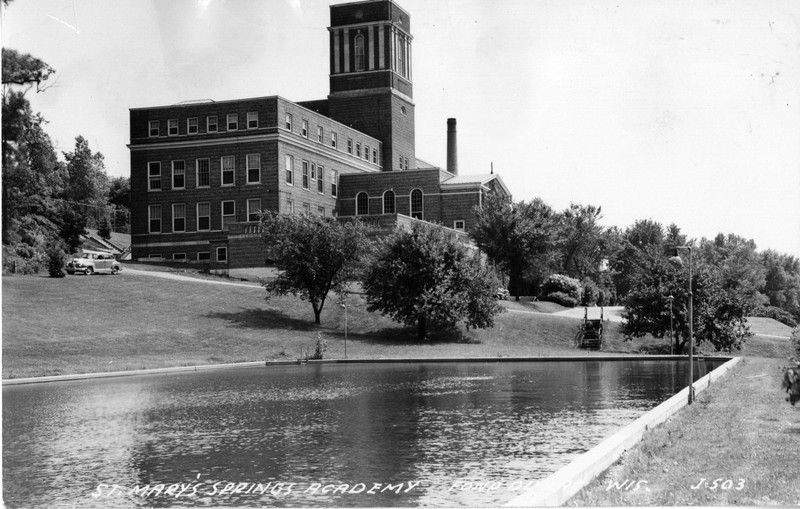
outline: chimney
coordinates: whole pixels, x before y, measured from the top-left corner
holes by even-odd
[[[448,118],[447,123],[447,171],[454,175],[458,175],[457,147],[456,118]]]

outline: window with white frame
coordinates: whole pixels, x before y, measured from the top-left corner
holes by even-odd
[[[318,214],[323,217],[325,216],[325,211],[324,207],[320,207],[322,206],[318,207]]]
[[[149,233],[161,233],[161,205],[152,205],[148,207]]]
[[[175,136],[179,134],[178,123],[178,119],[169,119],[168,122],[168,135],[171,136]]]
[[[356,215],[369,215],[369,195],[365,192],[359,192],[356,197]]]
[[[172,189],[185,189],[185,161],[172,161]]]
[[[210,159],[205,158],[203,159],[196,159],[196,187],[210,187]]]
[[[409,162],[408,158],[404,158],[404,169],[407,170],[409,169]]]
[[[318,126],[317,129],[317,138],[319,143],[323,143],[324,137],[323,127],[322,126]]]
[[[148,162],[148,190],[161,190],[161,162]]]
[[[227,263],[227,247],[217,247],[216,250],[216,261],[219,263]]]
[[[250,129],[254,129],[258,128],[258,112],[248,112],[247,115],[247,128]]]
[[[308,121],[304,119],[301,124],[301,135],[305,138],[309,137],[308,136]]]
[[[235,201],[231,200],[229,201],[222,201],[222,230],[225,231],[229,229],[229,224],[236,222],[235,209]]]
[[[309,189],[309,162],[307,161],[302,161],[302,187],[305,189]]]
[[[247,220],[251,222],[256,222],[260,220],[261,204],[261,199],[247,199],[247,212],[248,216]]]
[[[356,145],[356,157],[361,158],[361,144],[357,142]]]
[[[371,160],[370,159],[370,147],[367,145],[365,145],[364,152],[364,159],[367,161]]]
[[[218,131],[218,118],[215,114],[214,116],[208,116],[207,119],[207,132],[209,133],[213,133]]]
[[[157,121],[149,121],[149,137],[157,137],[161,134],[160,133],[159,121],[155,120]]]
[[[411,217],[418,219],[423,219],[423,192],[419,189],[413,189],[410,195],[410,203]]]
[[[291,214],[295,213],[294,212],[294,202],[291,198],[287,198],[286,203],[286,213]]]
[[[227,130],[229,131],[233,131],[238,130],[238,114],[228,114],[227,117]]]
[[[453,228],[456,230],[460,231],[464,231],[465,229],[465,221],[463,220],[455,220],[453,224]]]
[[[291,114],[287,113],[285,116],[285,129],[289,131],[293,131],[293,119]]]
[[[338,171],[336,170],[331,170],[331,196],[333,197],[337,197],[338,195]]]
[[[199,126],[198,119],[197,117],[187,118],[187,133],[190,134],[197,134],[199,131]]]
[[[317,178],[317,187],[318,193],[323,194],[324,192],[324,169],[322,166],[318,166],[317,169],[318,173]]]
[[[331,132],[331,145],[333,148],[337,148],[338,135],[334,132]]]
[[[377,164],[377,149],[373,149],[372,152],[372,157],[373,163]]]
[[[223,156],[221,159],[221,185],[226,186],[230,186],[235,184],[235,156]]]
[[[347,139],[347,152],[352,155],[353,153],[353,140],[351,139]]]
[[[399,169],[402,170],[403,168],[403,157],[401,154],[399,157]]]
[[[311,213],[311,207],[310,203],[303,203],[303,213],[307,215],[310,215]]]
[[[393,191],[389,190],[384,193],[383,198],[383,214],[395,214],[395,195]]]
[[[293,186],[293,156],[289,155],[285,155],[285,163],[286,183]]]
[[[317,175],[317,168],[316,164],[312,163],[310,165],[310,171],[311,181],[316,181]]]
[[[211,227],[211,209],[210,202],[201,202],[197,204],[197,231],[210,231]]]
[[[186,228],[186,209],[185,204],[173,204],[172,208],[173,222],[173,232],[185,232]]]
[[[248,184],[259,183],[260,181],[261,163],[261,154],[248,154],[246,157],[247,182]]]
[[[210,261],[210,252],[198,252],[197,255],[197,261]]]

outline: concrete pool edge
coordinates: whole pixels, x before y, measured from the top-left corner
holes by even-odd
[[[409,358],[345,359],[299,360],[256,361],[232,363],[184,366],[121,371],[75,374],[3,379],[2,385],[7,386],[107,378],[148,375],[247,367],[299,365],[334,364],[419,363],[492,362],[546,362],[595,361],[665,360],[686,360],[686,356],[666,355],[609,355],[541,356],[507,357],[473,357]],[[729,360],[729,356],[706,356],[703,360]]]
[[[136,370],[90,373],[5,379],[1,380],[3,385],[17,385],[89,379],[161,374],[245,367],[298,365],[305,364],[311,365],[320,364],[364,364],[387,363],[417,363],[421,362],[434,363],[475,362],[537,362],[600,361],[653,360],[685,360],[686,356],[664,355],[576,355],[574,356],[531,356],[509,357],[456,357],[392,358],[299,360],[257,361],[158,368]],[[728,360],[728,356],[707,356],[704,360]]]
[[[541,481],[506,504],[505,507],[552,507],[561,506],[615,463],[625,451],[630,449],[640,442],[645,432],[664,422],[682,408],[688,405],[689,386],[685,388],[632,423],[626,426],[566,466]],[[742,358],[734,357],[692,384],[697,395],[730,371]]]

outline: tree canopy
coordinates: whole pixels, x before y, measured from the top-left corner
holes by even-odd
[[[263,213],[261,224],[267,257],[273,260],[280,273],[274,280],[262,282],[269,295],[293,294],[310,303],[314,311],[315,323],[320,324],[320,316],[329,292],[344,293],[348,284],[355,277],[359,262],[368,250],[365,228],[359,221],[342,223],[333,218],[308,214],[296,215],[279,214],[268,211]]]
[[[440,228],[415,225],[410,231],[401,231],[384,241],[378,252],[376,259],[367,268],[363,283],[369,311],[378,311],[405,325],[417,325],[417,334],[420,339],[427,337],[428,325],[451,328],[461,321],[469,328],[487,328],[493,326],[495,316],[504,309],[497,304],[496,297],[499,281],[491,268],[481,261],[478,252],[469,253],[466,248]]]

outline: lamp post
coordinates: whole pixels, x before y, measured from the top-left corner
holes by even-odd
[[[673,321],[673,306],[674,296],[670,294],[667,298],[670,306],[670,354],[673,355],[674,353],[674,344]]]
[[[348,315],[347,310],[346,291],[341,297],[340,307],[344,308],[345,319],[344,352],[345,359],[347,359],[347,346],[348,324]]]
[[[689,268],[688,291],[689,303],[688,307],[689,315],[689,322],[688,326],[689,334],[689,389],[688,404],[692,404],[695,398],[693,383],[693,351],[694,347],[693,330],[693,304],[692,281],[692,248],[689,246],[676,246],[676,250],[687,250],[689,257]],[[678,266],[683,267],[683,260],[677,255],[670,258],[670,262]]]

